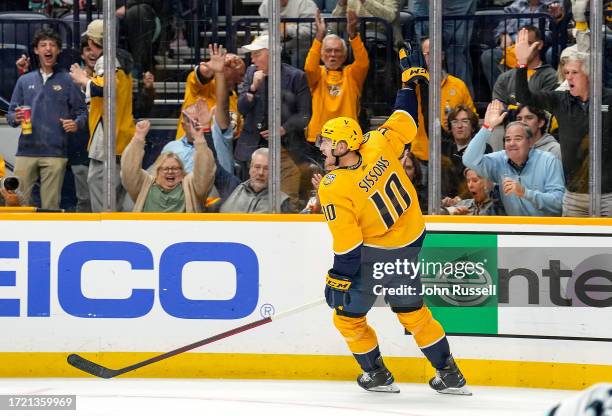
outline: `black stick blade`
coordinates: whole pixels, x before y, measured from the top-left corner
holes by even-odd
[[[97,377],[108,379],[112,378],[122,373],[121,371],[109,369],[84,358],[76,354],[70,354],[67,358],[67,362],[74,367],[80,370]]]

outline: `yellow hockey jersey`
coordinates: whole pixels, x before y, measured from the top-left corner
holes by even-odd
[[[133,117],[132,104],[132,92],[133,84],[131,75],[125,73],[123,69],[116,70],[116,125],[115,127],[116,155],[121,155],[123,151],[133,137],[135,129],[135,122]],[[96,129],[99,123],[103,121],[104,105],[104,97],[101,94],[91,97],[91,102],[89,116],[89,130],[90,134],[88,148],[91,144]],[[103,88],[104,84],[104,76],[94,76],[92,79],[93,88]]]
[[[405,172],[399,160],[406,144],[410,143],[416,135],[417,127],[412,117],[406,111],[396,110],[379,129],[367,133],[359,150],[361,161],[355,166],[336,169],[324,176],[319,187],[319,195],[322,209],[333,237],[333,248],[336,255],[346,254],[363,244],[371,247],[394,248],[407,246],[421,236],[425,228],[415,189]]]

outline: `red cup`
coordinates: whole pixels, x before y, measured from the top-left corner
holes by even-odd
[[[22,114],[22,119],[21,124],[22,130],[22,134],[27,135],[32,134],[31,111],[31,107],[29,106],[20,106],[19,109]]]

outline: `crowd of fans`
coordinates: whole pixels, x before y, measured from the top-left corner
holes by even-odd
[[[442,133],[442,210],[437,214],[460,215],[485,215],[588,216],[589,57],[586,1],[513,0],[503,9],[508,13],[546,13],[552,16],[543,33],[530,20],[506,19],[490,33],[498,44],[480,55],[482,71],[492,90],[491,104],[479,114],[474,103],[471,62],[465,61],[473,22],[461,20],[461,28],[445,28],[440,108]],[[268,212],[268,141],[272,138],[268,125],[268,52],[271,41],[265,32],[243,45],[238,54],[229,53],[221,46],[209,45],[207,58],[188,73],[175,139],[167,143],[151,167],[142,169],[150,122],[136,119],[146,117],[155,103],[153,45],[160,35],[156,29],[163,14],[161,1],[126,1],[118,5],[117,15],[128,25],[128,52],[119,48],[116,58],[116,176],[113,180],[119,211],[179,212]],[[59,209],[64,174],[69,165],[74,177],[78,212],[101,212],[106,158],[103,136],[104,26],[100,19],[91,22],[81,40],[81,65],[74,64],[68,73],[55,68],[63,43],[58,33],[49,28],[40,29],[33,40],[34,66],[25,55],[15,63],[21,75],[15,86],[7,116],[9,125],[21,128],[14,172],[20,183],[19,189],[0,189],[3,204],[38,204],[45,209]],[[392,26],[395,46],[402,46],[400,2],[396,0],[338,0],[330,15],[345,17],[346,23],[332,31],[313,0],[279,0],[283,17],[313,18],[313,26],[294,23],[282,24],[284,62],[281,67],[281,183],[283,212],[301,212],[326,168],[314,143],[323,123],[337,116],[360,117],[364,83],[371,68],[371,57],[359,30],[360,17],[380,17]],[[401,160],[416,189],[422,210],[426,212],[429,147],[427,131],[428,86],[420,84],[417,93],[421,103],[418,134]],[[608,90],[603,87],[602,216],[612,215],[612,153]],[[552,66],[549,41],[553,25],[567,22],[576,43],[562,52],[558,68]],[[445,15],[473,14],[478,6],[476,0],[444,1]],[[430,48],[426,25],[419,25],[418,49],[426,66],[430,64]],[[413,0],[407,6],[417,16],[427,14],[428,2]],[[184,41],[179,18],[171,20],[175,27],[174,45],[178,47]],[[268,0],[263,1],[258,13],[267,16]],[[133,78],[143,81],[137,93],[133,93]],[[4,162],[0,156],[0,176],[4,176]],[[39,196],[31,192],[38,181]]]

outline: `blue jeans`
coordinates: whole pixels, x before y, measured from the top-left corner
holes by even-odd
[[[472,34],[473,21],[465,20],[453,20],[444,22],[443,37],[443,50],[445,51],[446,65],[448,72],[464,81],[473,96],[471,64],[469,52],[469,45]],[[476,0],[445,0],[443,10],[444,16],[470,16],[475,14],[476,8]],[[417,17],[429,15],[429,0],[414,0],[412,10]],[[419,37],[427,36],[428,32],[428,24],[417,24],[416,31]]]

